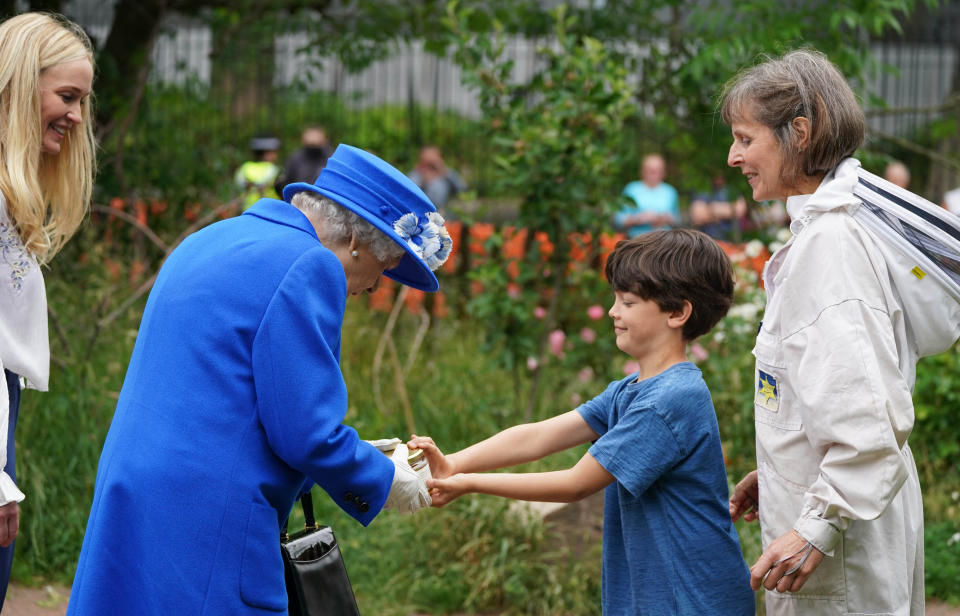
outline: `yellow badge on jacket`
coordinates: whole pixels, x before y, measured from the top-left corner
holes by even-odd
[[[755,405],[772,412],[777,412],[779,408],[779,391],[776,378],[760,369],[757,369],[757,382],[755,400]]]

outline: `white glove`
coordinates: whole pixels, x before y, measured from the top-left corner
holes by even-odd
[[[395,473],[391,489],[384,507],[395,509],[400,513],[413,513],[420,509],[431,505],[432,500],[425,482],[410,466],[407,460],[408,450],[406,444],[399,444],[391,456],[395,466]]]
[[[395,438],[386,438],[375,440],[366,440],[366,442],[372,445],[382,452],[388,455],[395,449],[397,445],[401,444],[401,439],[393,437]]]

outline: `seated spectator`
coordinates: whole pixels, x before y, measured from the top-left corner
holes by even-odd
[[[468,187],[457,172],[447,166],[439,149],[434,146],[426,146],[420,150],[416,167],[408,173],[408,177],[425,193],[440,213],[449,220],[451,218],[446,208],[447,203],[458,193],[466,191]]]
[[[664,181],[666,174],[665,160],[658,154],[648,154],[641,163],[641,180],[631,182],[623,189],[623,194],[633,202],[620,211],[614,218],[613,223],[616,228],[626,231],[630,238],[658,228],[669,228],[679,222],[678,196],[676,190]]]
[[[724,176],[719,174],[714,177],[711,190],[695,194],[690,206],[690,221],[693,226],[715,239],[728,240],[733,240],[745,226],[748,226],[746,201],[741,197],[731,199]]]

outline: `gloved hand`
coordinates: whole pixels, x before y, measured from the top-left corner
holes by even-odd
[[[384,507],[395,509],[400,513],[413,513],[420,509],[431,505],[432,500],[425,482],[410,466],[407,460],[408,454],[407,445],[400,443],[391,455],[395,466],[395,473],[392,486]]]

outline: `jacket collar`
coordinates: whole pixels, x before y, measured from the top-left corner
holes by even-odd
[[[262,198],[242,214],[255,216],[273,222],[285,225],[305,232],[318,239],[315,229],[306,216],[298,209],[285,201],[269,198]]]
[[[853,195],[853,189],[858,181],[858,171],[861,163],[855,158],[846,158],[832,171],[825,176],[816,191],[812,194],[791,196],[787,199],[786,206],[788,214],[792,220],[790,228],[794,235],[799,234],[810,222],[814,218],[825,212],[837,210],[842,210],[852,213],[860,206],[860,199]]]

